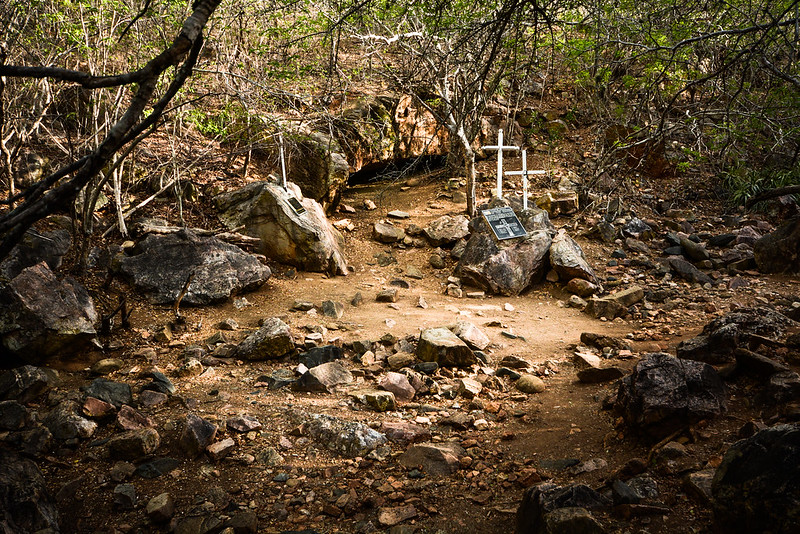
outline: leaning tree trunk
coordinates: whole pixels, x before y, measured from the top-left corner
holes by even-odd
[[[195,0],[192,6],[192,13],[185,21],[180,32],[168,48],[155,57],[139,70],[113,76],[95,76],[88,73],[61,68],[17,66],[0,64],[0,76],[40,79],[45,78],[75,83],[89,89],[127,85],[135,87],[135,93],[125,113],[109,130],[107,135],[94,151],[61,168],[9,201],[22,200],[20,205],[0,215],[0,261],[5,257],[33,224],[51,214],[70,205],[85,186],[105,168],[118,152],[137,143],[154,130],[168,105],[191,74],[203,44],[203,30],[222,0]],[[175,68],[176,73],[161,97],[153,102],[161,75]]]

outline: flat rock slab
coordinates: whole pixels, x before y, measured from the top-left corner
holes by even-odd
[[[27,268],[6,284],[0,284],[0,354],[7,352],[26,362],[37,363],[56,355],[62,356],[85,350],[96,335],[94,325],[98,319],[92,299],[83,286],[70,277],[58,279],[45,262]]]
[[[113,262],[114,269],[127,278],[140,291],[146,294],[155,304],[173,304],[186,286],[186,292],[180,303],[192,305],[203,305],[224,301],[233,295],[259,288],[271,277],[271,271],[254,256],[243,251],[237,247],[212,237],[200,237],[189,230],[182,230],[176,233],[164,235],[149,234],[133,248],[130,256],[120,255]]]
[[[428,240],[433,247],[438,247],[451,245],[464,238],[469,235],[469,219],[463,215],[454,216],[445,215],[428,224],[423,231]]]
[[[479,361],[471,349],[449,329],[442,327],[440,328],[428,328],[421,332],[416,352],[417,358],[424,362],[435,362],[440,366],[467,367]]]
[[[430,475],[437,476],[449,476],[460,469],[459,458],[467,453],[460,445],[453,443],[439,443],[427,442],[413,445],[404,453],[398,457],[398,462],[403,466],[409,469],[419,468]]]
[[[458,321],[452,329],[453,333],[467,344],[470,348],[483,351],[490,343],[489,337],[479,328],[473,324],[467,321]]]

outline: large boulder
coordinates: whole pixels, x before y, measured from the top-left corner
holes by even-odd
[[[58,521],[58,513],[55,501],[49,494],[40,470],[35,463],[9,450],[0,449],[0,531],[5,533],[20,532],[60,532]]]
[[[726,410],[727,402],[726,390],[721,378],[712,366],[701,362],[679,359],[665,353],[652,353],[644,356],[630,375],[621,380],[617,397],[617,407],[630,427],[648,437],[660,439],[689,424],[716,417]]]
[[[768,338],[777,342],[789,328],[798,326],[797,322],[773,310],[766,308],[740,308],[706,324],[698,336],[681,342],[676,349],[677,356],[682,359],[695,360],[713,364],[723,364],[735,360],[735,350],[742,344],[746,344],[751,335]]]
[[[515,296],[542,279],[547,267],[547,256],[552,240],[551,236],[552,226],[545,211],[534,209],[516,211],[521,223],[528,233],[525,237],[503,240],[497,240],[488,224],[481,215],[471,221],[472,233],[455,271],[456,276],[460,277],[465,283],[479,287],[490,293]],[[506,201],[495,199],[483,208],[493,208],[509,205]]]
[[[71,236],[67,230],[62,229],[41,234],[32,231],[26,232],[22,240],[12,249],[7,258],[0,262],[0,279],[13,279],[25,269],[44,261],[52,271],[56,271],[61,265],[63,256],[67,253],[71,244]]]
[[[557,234],[553,239],[550,249],[550,264],[562,280],[567,281],[576,278],[587,280],[595,284],[600,284],[592,268],[589,264],[579,244],[575,241],[563,230],[559,230]]]
[[[715,474],[712,484],[713,507],[716,521],[721,532],[736,533],[769,532],[775,534],[787,534],[797,532],[800,521],[800,424],[775,426],[761,431],[749,438],[737,442],[729,448]]]
[[[0,286],[0,353],[4,353],[26,362],[36,363],[56,355],[65,356],[84,349],[96,336],[95,326],[97,315],[91,298],[83,286],[69,276],[59,280],[44,261],[43,262],[25,269],[7,284]]]
[[[114,269],[130,280],[137,289],[148,295],[153,302],[159,304],[173,304],[186,286],[186,291],[181,303],[193,305],[204,305],[226,300],[232,295],[256,289],[265,283],[271,275],[271,271],[254,256],[243,251],[239,248],[213,237],[200,237],[190,230],[184,229],[175,233],[164,235],[149,234],[136,245],[129,255],[119,255],[114,262]]]
[[[757,266],[760,271],[767,273],[792,272],[800,272],[800,217],[796,217],[784,224],[774,231],[758,239],[753,246],[754,258]]]
[[[244,227],[244,233],[261,239],[261,252],[273,259],[310,271],[325,272],[331,274],[348,274],[347,264],[343,252],[344,241],[342,235],[328,221],[320,204],[312,198],[304,198],[298,187],[291,183],[286,191],[276,183],[266,182],[255,182],[235,191],[214,197],[220,218],[230,228]],[[290,206],[289,199],[293,197],[299,201],[305,211],[299,214]]]

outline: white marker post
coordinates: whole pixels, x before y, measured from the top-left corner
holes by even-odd
[[[536,170],[528,171],[527,166],[527,152],[524,148],[522,151],[522,171],[506,171],[505,175],[518,175],[523,177],[523,210],[528,210],[528,175],[543,175],[547,172],[543,170]]]
[[[497,159],[497,197],[502,199],[502,187],[503,165],[503,153],[505,150],[514,151],[518,151],[521,149],[517,146],[503,145],[503,130],[499,128],[498,135],[498,145],[480,147],[484,150],[497,150],[498,154]]]
[[[285,161],[284,147],[284,143],[282,133],[279,133],[279,149],[281,166],[282,176],[282,180],[281,184],[283,189],[286,191],[288,190],[287,181],[287,177]]]

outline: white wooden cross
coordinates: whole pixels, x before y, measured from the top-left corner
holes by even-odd
[[[503,152],[507,150],[512,151],[510,150],[517,151],[521,149],[517,146],[503,145],[503,129],[498,129],[498,145],[482,146],[482,150],[497,150],[498,154],[497,159],[497,197],[502,199],[502,187],[503,165]]]
[[[518,175],[523,177],[523,210],[528,210],[528,176],[533,175],[543,175],[547,172],[543,170],[533,170],[529,171],[527,168],[527,152],[524,148],[522,151],[522,171],[506,171],[505,175]]]
[[[284,142],[282,132],[279,135],[279,149],[282,177],[281,185],[284,190],[288,190],[287,181],[287,177],[285,159],[284,146]]]

